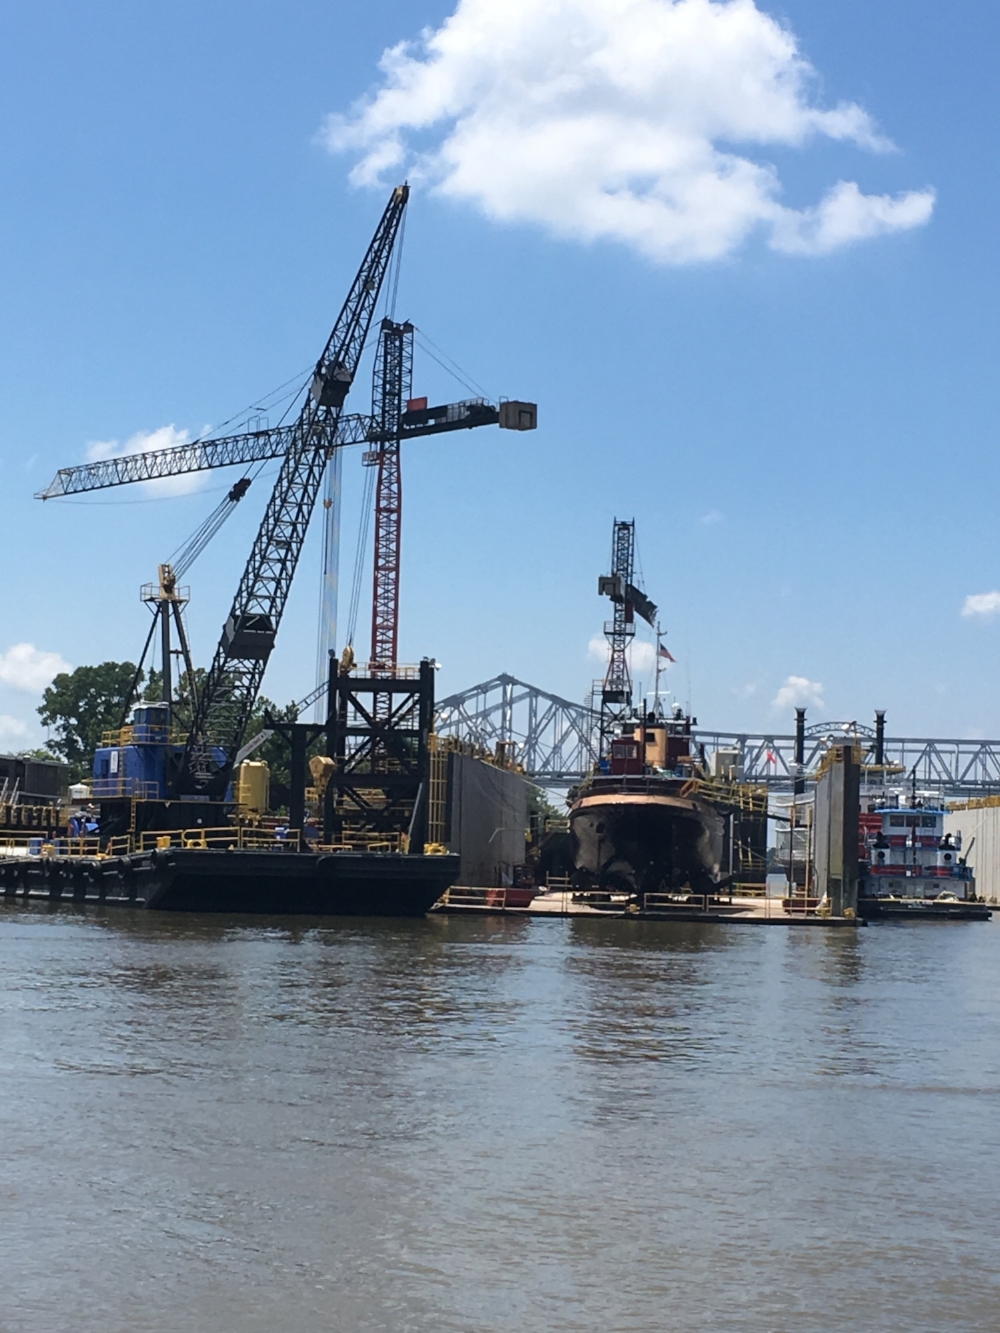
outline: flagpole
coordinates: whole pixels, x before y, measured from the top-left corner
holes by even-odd
[[[661,637],[662,631],[659,623],[657,620],[656,631],[656,646],[655,679],[654,712],[657,717],[660,717],[659,696],[660,675],[661,667]]]

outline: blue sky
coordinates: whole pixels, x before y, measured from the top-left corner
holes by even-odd
[[[398,171],[414,178],[397,314],[410,318],[492,393],[538,400],[541,429],[527,436],[491,431],[414,443],[404,459],[402,658],[438,657],[445,693],[505,670],[576,699],[602,669],[587,648],[606,615],[596,595],[615,516],[636,517],[642,571],[678,662],[669,684],[708,727],[788,730],[793,696],[809,701],[811,720],[864,718],[885,707],[894,734],[1000,735],[1000,599],[965,603],[1000,588],[998,397],[997,89],[991,62],[1000,37],[1000,14],[981,4],[852,0],[735,6],[751,64],[783,24],[813,74],[774,54],[785,128],[765,140],[742,127],[753,113],[697,27],[618,51],[622,11],[639,35],[661,0],[578,0],[561,8],[585,28],[592,59],[619,57],[613,93],[580,77],[574,109],[601,143],[542,139],[554,104],[544,78],[514,47],[492,72],[476,42],[481,0],[464,0],[450,73],[472,80],[457,118],[484,134],[465,148],[451,112],[412,131],[401,123],[439,94],[449,67],[422,72],[376,125],[353,105],[387,87],[382,51],[453,16],[457,3],[184,3],[166,6],[9,0],[0,14],[0,500],[7,575],[0,587],[0,749],[40,740],[34,712],[52,664],[135,658],[148,623],[137,589],[203,518],[235,476],[218,472],[196,493],[166,499],[126,492],[43,506],[31,497],[59,467],[83,460],[90,444],[221,423],[315,361]],[[267,493],[263,477],[191,575],[190,627],[198,661],[209,661]],[[301,567],[264,690],[283,702],[312,686],[317,615],[318,523]],[[677,127],[682,150],[720,152],[753,168],[739,200],[699,189],[712,173],[666,180],[702,202],[679,223],[655,207],[663,147]],[[358,167],[395,127],[409,154],[376,185],[358,184]],[[361,466],[355,455],[346,461],[342,581],[351,579]],[[624,152],[642,216],[604,214],[606,187]],[[844,227],[823,204],[840,180],[893,203],[856,209]],[[416,391],[453,399],[465,391],[418,352]],[[540,0],[511,0],[512,27],[531,51]],[[682,70],[666,103],[655,88],[660,58]],[[350,402],[365,410],[367,368]],[[879,208],[886,234],[865,237]],[[653,69],[635,65],[649,44]],[[434,64],[418,44],[409,59]],[[933,216],[917,215],[933,190]]]

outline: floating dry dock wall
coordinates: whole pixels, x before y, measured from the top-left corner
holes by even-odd
[[[856,914],[858,901],[860,790],[860,770],[851,745],[838,745],[830,748],[817,781],[815,799],[814,854],[817,897],[828,900],[831,916],[838,917]]]

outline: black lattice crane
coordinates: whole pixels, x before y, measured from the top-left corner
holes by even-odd
[[[371,417],[343,418],[342,409],[355,377],[406,208],[409,190],[404,184],[394,189],[316,367],[297,420],[289,426],[259,430],[61,471],[40,498],[46,499],[136,481],[280,456],[282,463],[197,703],[193,724],[180,762],[170,780],[171,795],[223,796],[274,644],[331,449],[370,436]]]
[[[171,778],[171,795],[223,796],[274,644],[328,458],[333,449],[360,442],[378,446],[368,454],[380,462],[379,517],[377,521],[376,596],[373,600],[373,655],[395,664],[398,599],[400,497],[398,452],[400,440],[492,423],[516,431],[536,428],[536,405],[505,400],[495,405],[479,399],[427,408],[425,400],[413,410],[407,400],[414,327],[388,321],[375,370],[376,415],[343,415],[342,408],[355,377],[406,208],[409,187],[395,188],[321,357],[296,422],[62,469],[38,498],[47,499],[209,469],[280,458],[282,464],[203,687],[182,760]]]
[[[232,760],[240,746],[278,630],[343,405],[352,386],[407,203],[408,186],[395,188],[320,359],[287,449],[201,694],[176,785],[177,793],[207,792],[221,796],[228,783]]]
[[[609,596],[613,605],[613,618],[604,628],[609,647],[609,661],[601,692],[600,732],[602,753],[607,753],[611,736],[617,732],[632,713],[632,685],[627,652],[635,633],[635,615],[637,611],[650,625],[655,625],[657,607],[634,585],[635,521],[614,519],[613,531],[611,573],[599,578],[598,595]]]

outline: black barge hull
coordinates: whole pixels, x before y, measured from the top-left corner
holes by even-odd
[[[945,921],[964,920],[989,921],[993,912],[985,903],[961,900],[948,901],[915,899],[895,899],[859,896],[857,911],[860,918],[873,921],[901,920],[918,921]]]
[[[459,875],[459,857],[355,852],[307,853],[197,849],[171,849],[103,859],[76,857],[25,857],[0,861],[0,887],[7,901],[20,897],[58,901],[94,902],[141,907],[149,910],[232,914],[388,916],[413,917],[424,916]]]

